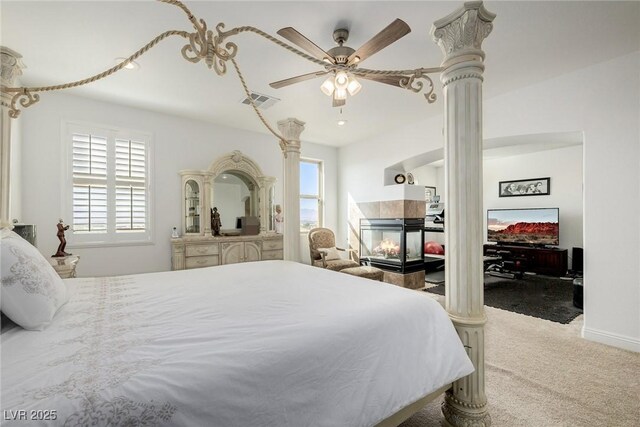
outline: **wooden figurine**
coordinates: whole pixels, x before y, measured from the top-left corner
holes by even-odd
[[[218,212],[217,207],[214,207],[211,211],[211,226],[213,233],[214,236],[220,236],[221,222],[220,218],[220,214]]]
[[[56,254],[53,255],[53,257],[63,257],[68,256],[73,254],[70,253],[66,253],[65,250],[66,245],[65,232],[67,230],[71,227],[64,224],[63,219],[59,219],[57,226],[57,236],[60,241]]]

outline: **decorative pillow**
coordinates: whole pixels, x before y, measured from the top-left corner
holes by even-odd
[[[318,251],[324,253],[325,255],[325,260],[328,261],[333,260],[337,260],[341,259],[340,253],[336,247],[332,247],[328,248],[318,248]]]
[[[68,301],[69,297],[66,286],[49,263],[36,248],[12,231],[3,228],[1,232],[0,250],[1,292],[0,308],[2,312],[17,324],[28,330],[42,330],[49,325],[58,309]]]
[[[429,242],[425,242],[424,247],[424,252],[425,254],[429,254],[444,255],[444,249],[440,244],[436,242],[431,241]]]

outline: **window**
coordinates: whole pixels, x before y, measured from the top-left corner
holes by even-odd
[[[67,220],[70,224],[73,235],[70,245],[119,245],[125,243],[134,243],[138,244],[151,241],[152,237],[150,219],[150,135],[126,130],[67,123],[64,140],[65,148],[70,152],[67,179],[70,196],[64,198],[68,201]]]
[[[323,169],[321,161],[305,159],[301,159],[300,164],[300,226],[301,232],[307,232],[313,228],[323,226],[322,210],[323,180]]]

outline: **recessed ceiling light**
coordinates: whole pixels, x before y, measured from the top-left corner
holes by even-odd
[[[116,63],[119,64],[123,62],[127,62],[124,68],[130,70],[138,69],[140,68],[139,64],[134,61],[127,61],[127,58],[118,57],[115,60]]]

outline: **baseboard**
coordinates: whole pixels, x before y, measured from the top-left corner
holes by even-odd
[[[640,352],[640,339],[625,336],[590,328],[583,327],[582,332],[582,337],[589,340],[635,352]]]

